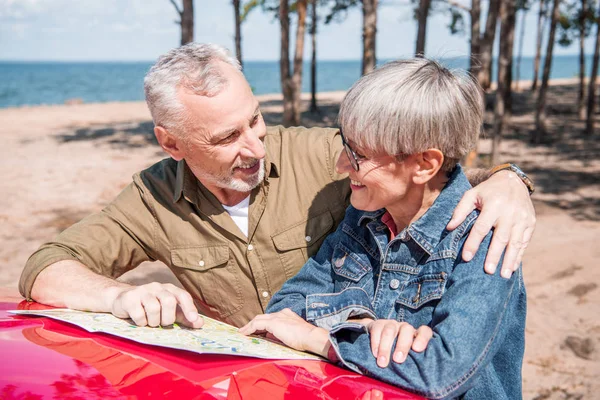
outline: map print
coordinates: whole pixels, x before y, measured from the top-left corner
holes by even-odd
[[[125,338],[140,343],[200,353],[221,354],[254,357],[266,359],[295,359],[324,360],[320,357],[307,353],[300,352],[262,338],[245,336],[239,333],[237,328],[210,318],[203,316],[204,324],[201,329],[194,329],[176,324],[167,328],[138,327],[130,320],[121,319],[107,313],[99,313],[62,309],[50,309],[48,310],[17,310],[8,312],[20,315],[32,315],[48,317],[76,325],[90,332],[101,332]]]

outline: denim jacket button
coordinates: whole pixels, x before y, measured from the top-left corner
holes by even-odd
[[[390,283],[390,288],[394,290],[398,289],[398,288],[400,285],[400,283],[398,279],[392,279]]]

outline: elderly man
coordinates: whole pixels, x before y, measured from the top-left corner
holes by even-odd
[[[102,312],[111,312],[118,317],[131,318],[139,325],[168,325],[176,321],[195,327],[203,325],[197,311],[240,327],[264,311],[273,293],[298,272],[309,256],[314,254],[328,233],[333,232],[344,216],[350,193],[347,176],[335,172],[335,163],[343,147],[337,129],[266,128],[259,106],[235,59],[219,46],[193,43],[173,50],[159,58],[145,78],[146,99],[155,125],[154,131],[159,144],[170,157],[135,175],[131,184],[101,212],[90,216],[61,233],[55,241],[45,244],[29,258],[22,274],[19,287],[25,297],[50,305]],[[453,230],[474,207],[482,208],[482,213],[465,246],[462,257],[467,260],[473,257],[482,239],[492,227],[496,229],[485,270],[492,273],[508,243],[501,274],[507,278],[517,268],[534,226],[534,214],[527,188],[514,172],[504,170],[464,195],[448,227]],[[169,284],[153,283],[134,287],[114,279],[146,260],[160,260],[172,270],[186,291]]]

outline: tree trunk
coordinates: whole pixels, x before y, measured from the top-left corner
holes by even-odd
[[[546,10],[545,11],[546,5],[545,0],[540,0],[540,6],[538,18],[537,34],[536,43],[536,52],[534,62],[534,71],[532,84],[531,91],[535,91],[537,87],[538,78],[540,61],[541,59],[542,43],[544,28],[544,22]]]
[[[469,12],[471,21],[470,55],[469,71],[473,76],[477,76],[480,52],[480,25],[481,7],[480,0],[472,0],[472,5]],[[476,145],[464,159],[463,163],[466,168],[471,168],[475,166],[478,156],[478,149]]]
[[[291,121],[293,125],[300,125],[301,113],[301,97],[302,87],[303,65],[303,57],[306,21],[307,5],[307,0],[297,0],[296,5],[296,12],[298,17],[297,24],[295,45],[294,68],[292,77],[294,89],[293,101],[294,105],[293,120]]]
[[[415,57],[424,57],[425,53],[425,47],[427,27],[427,21],[430,8],[431,0],[419,0],[419,5],[417,11],[418,28],[417,35]]]
[[[473,76],[477,75],[479,69],[480,49],[480,39],[481,35],[480,30],[481,22],[480,24],[481,8],[480,0],[472,0],[471,8],[469,13],[470,15],[471,28],[470,47],[470,60],[469,71]]]
[[[362,9],[363,13],[363,48],[362,71],[362,76],[374,70],[376,63],[376,43],[377,21],[377,10],[378,0],[362,0],[363,5]]]
[[[477,71],[477,77],[480,84],[484,90],[490,89],[491,83],[491,75],[493,55],[492,56],[494,42],[496,34],[496,29],[500,5],[500,0],[490,0],[488,14],[486,20],[486,26],[484,34],[480,41],[480,67]]]
[[[507,9],[507,29],[502,29],[506,40],[506,58],[507,62],[506,69],[506,77],[504,97],[505,103],[505,113],[504,120],[505,122],[509,120],[512,114],[512,88],[513,76],[514,42],[516,19],[516,0],[508,0]]]
[[[311,32],[312,49],[311,60],[311,98],[310,111],[314,113],[318,113],[317,98],[316,100],[317,86],[317,79],[316,74],[317,68],[316,48],[317,42],[317,0],[311,0],[311,21],[312,19]]]
[[[546,94],[550,76],[555,38],[557,24],[559,16],[559,10],[560,0],[553,0],[553,7],[550,30],[547,47],[542,80],[536,107],[536,114],[535,118],[536,126],[536,130],[534,136],[534,143],[541,143],[546,132],[545,126],[546,120],[545,108],[546,100]]]
[[[181,45],[184,45],[188,43],[193,42],[194,38],[194,19],[193,0],[183,0],[183,9],[181,15]]]
[[[236,56],[239,63],[243,69],[242,51],[241,44],[242,40],[241,33],[241,28],[240,5],[240,0],[233,0],[233,4],[235,21],[235,42]]]
[[[280,0],[280,4],[281,48],[280,67],[283,97],[283,104],[284,108],[283,117],[283,123],[285,126],[300,125],[300,98],[302,86],[303,59],[303,55],[305,28],[307,4],[307,0],[298,0],[296,3],[296,12],[298,17],[294,58],[293,65],[293,73],[290,69],[289,48],[289,7],[288,0]]]
[[[293,84],[290,71],[289,46],[289,9],[288,0],[280,0],[280,18],[281,36],[280,59],[280,73],[283,98],[283,124],[288,126],[292,123],[294,114],[293,105]]]
[[[592,69],[588,89],[587,115],[586,128],[586,134],[590,136],[594,133],[594,122],[596,94],[596,81],[598,72],[600,55],[600,11],[596,15],[596,38]],[[600,5],[597,7],[600,9]]]
[[[522,56],[524,39],[525,33],[525,29],[526,17],[528,10],[522,8],[521,13],[521,24],[520,28],[521,28],[519,36],[519,45],[517,58],[516,65],[515,91],[519,91],[521,62]]]
[[[580,44],[579,65],[579,86],[577,110],[580,120],[584,121],[586,116],[585,109],[585,51],[584,47],[585,41],[585,28],[587,8],[587,0],[581,0],[581,12],[579,18],[579,40]]]
[[[500,7],[500,50],[498,59],[497,78],[497,86],[495,98],[492,150],[492,165],[498,165],[502,133],[506,119],[506,107],[507,95],[510,94],[509,88],[510,72],[512,56],[512,44],[514,36],[514,18],[510,15],[514,16],[515,4],[514,0],[502,0]]]

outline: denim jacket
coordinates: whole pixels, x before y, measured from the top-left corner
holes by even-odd
[[[463,194],[471,187],[459,165],[434,203],[423,216],[389,240],[389,228],[380,220],[385,211],[365,212],[349,207],[344,219],[335,232],[327,238],[316,256],[310,258],[298,274],[287,282],[268,304],[267,313],[289,308],[311,323],[329,330],[331,343],[342,365],[354,371],[377,378],[429,398],[500,399],[521,399],[521,368],[524,350],[524,336],[526,309],[526,297],[520,268],[508,281],[497,274],[487,275],[484,271],[484,262],[491,239],[491,233],[486,236],[471,262],[464,262],[461,257],[462,246],[478,214],[474,212],[454,231],[444,229]],[[368,329],[347,319],[360,317],[402,320],[416,327],[427,324],[433,331],[433,337],[424,353],[410,352],[404,363],[391,362],[387,368],[379,368],[371,352]]]

